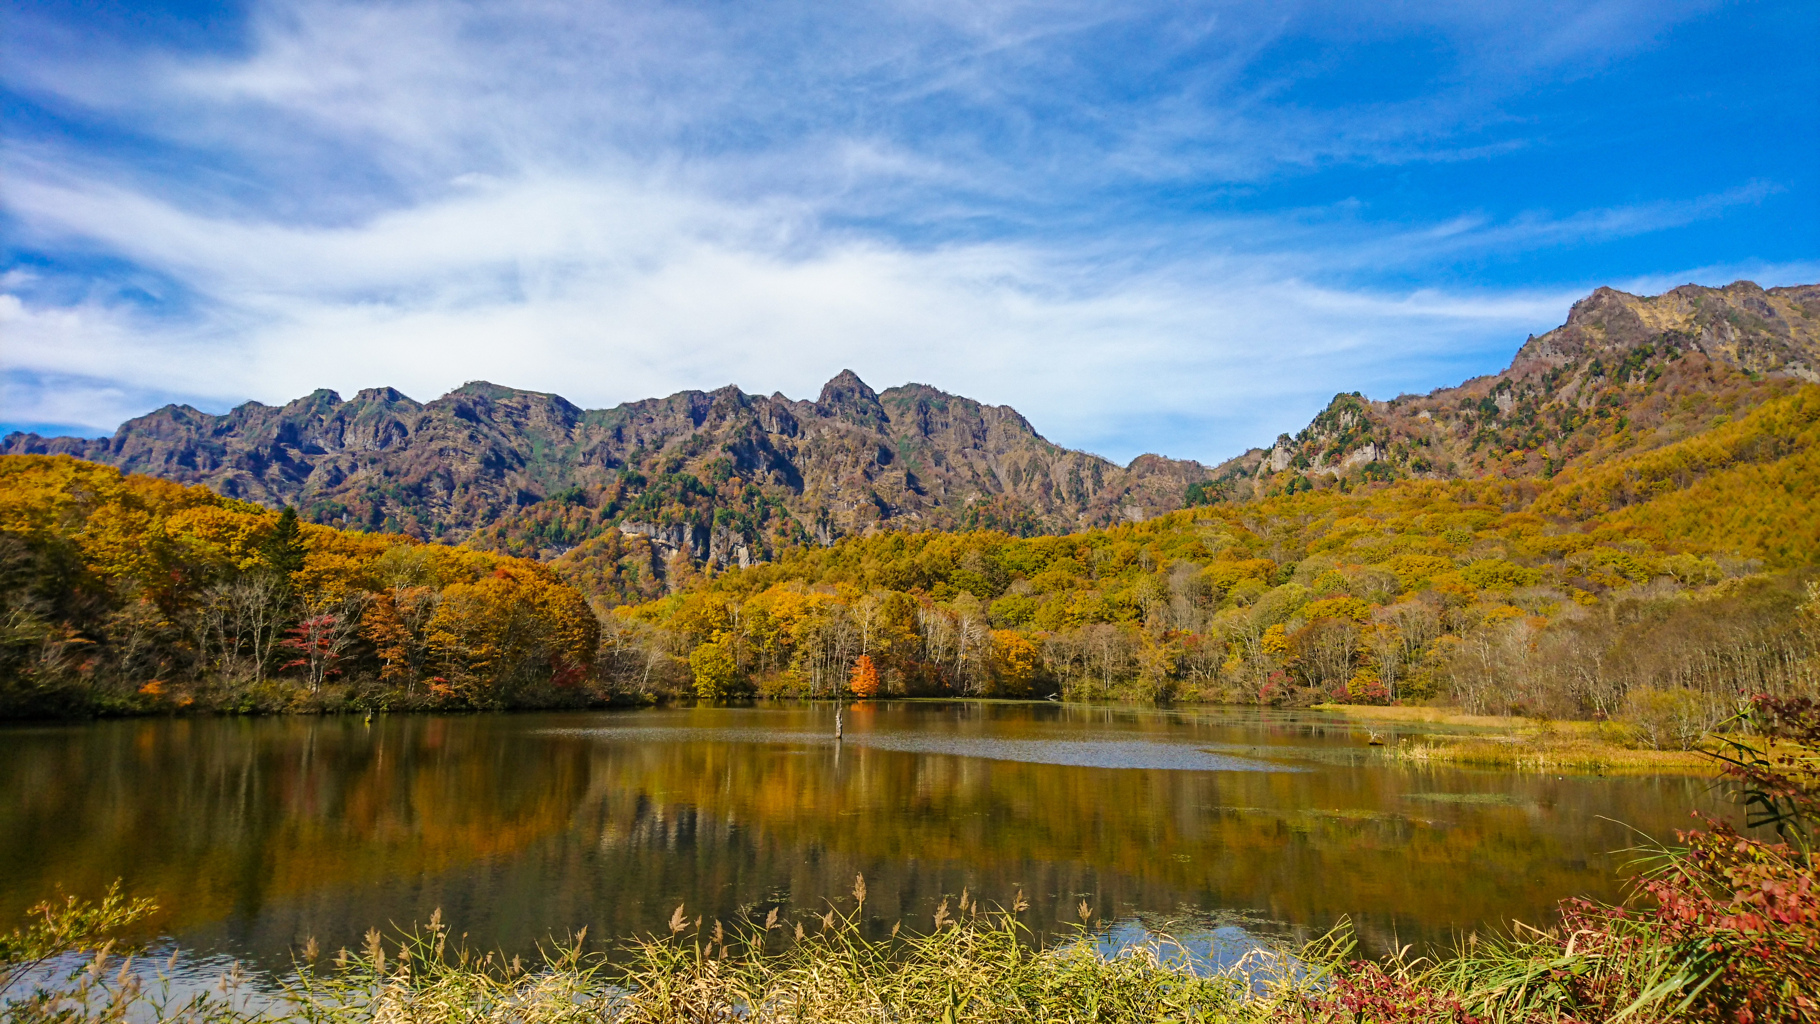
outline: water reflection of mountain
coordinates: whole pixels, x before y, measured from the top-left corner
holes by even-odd
[[[1564,894],[1616,895],[1610,851],[1636,844],[1625,824],[1666,836],[1707,793],[1700,779],[1581,779],[1399,769],[1376,764],[1354,738],[1256,712],[1178,717],[1056,708],[884,704],[849,709],[850,743],[834,747],[819,709],[689,709],[594,715],[428,718],[135,721],[6,731],[0,769],[0,911],[12,914],[58,886],[92,892],[117,875],[168,904],[160,926],[204,947],[276,958],[311,934],[331,945],[351,942],[370,925],[425,919],[438,906],[482,945],[524,949],[550,933],[587,925],[595,937],[659,928],[676,904],[723,920],[786,901],[786,917],[818,909],[865,873],[878,926],[927,920],[938,900],[967,886],[990,901],[1026,892],[1038,930],[1069,920],[1083,894],[1107,917],[1183,910],[1235,912],[1307,933],[1351,913],[1373,945],[1438,939],[1512,917],[1538,922]],[[985,742],[1035,758],[1048,740],[1075,757],[1094,741],[1142,751],[1164,744],[1308,771],[1227,771],[1087,767],[927,752]]]

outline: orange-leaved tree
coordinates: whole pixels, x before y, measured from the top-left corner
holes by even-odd
[[[861,698],[871,698],[879,692],[880,683],[877,668],[870,656],[862,654],[855,663],[850,676],[849,687],[852,693]]]

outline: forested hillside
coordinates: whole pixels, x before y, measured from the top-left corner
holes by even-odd
[[[1018,413],[914,384],[876,393],[849,371],[828,382],[814,402],[748,395],[733,387],[588,411],[555,396],[475,382],[423,405],[387,387],[364,391],[347,401],[325,390],[276,408],[250,402],[220,417],[173,405],[123,425],[112,438],[90,440],[11,434],[0,449],[14,454],[67,454],[210,489],[272,508],[294,505],[308,522],[398,534],[562,563],[591,592],[615,601],[646,599],[670,590],[669,573],[765,561],[787,547],[886,530],[996,529],[1022,536],[1068,533],[1200,504],[1342,485],[1405,479],[1537,478],[1679,440],[1820,376],[1820,285],[1765,290],[1741,281],[1725,288],[1683,287],[1649,299],[1603,288],[1575,305],[1563,327],[1527,341],[1506,371],[1433,393],[1378,402],[1342,394],[1302,432],[1212,468],[1147,454],[1125,467],[1045,441]]]
[[[176,710],[191,706],[256,711],[319,709],[348,705],[489,707],[578,702],[593,685],[599,626],[583,597],[540,563],[386,534],[358,533],[299,523],[296,517],[181,485],[61,456],[3,456],[0,467],[0,715]]]
[[[1186,486],[1210,478],[1204,465],[1146,456],[1126,467],[1045,441],[1014,409],[987,405],[915,384],[876,393],[849,370],[828,382],[815,402],[748,395],[731,386],[588,412],[557,396],[474,382],[423,405],[388,387],[363,391],[349,401],[324,390],[277,408],[250,402],[220,417],[173,405],[124,424],[110,440],[9,435],[2,450],[20,454],[66,454],[213,489],[228,496],[276,507],[295,505],[306,520],[345,528],[400,533],[531,557],[548,558],[617,528],[646,539],[638,547],[642,576],[660,578],[678,553],[699,564],[747,564],[791,544],[832,539],[882,526],[941,529],[993,526],[1020,532],[1061,532],[1179,506]]]
[[[1427,394],[1373,402],[1355,393],[1339,395],[1305,430],[1217,467],[1218,483],[1193,489],[1190,503],[1306,489],[1324,482],[1405,479],[1535,478],[1678,441],[1808,383],[1820,383],[1820,285],[1764,290],[1747,281],[1720,288],[1682,287],[1648,299],[1603,287],[1573,307],[1563,327],[1526,341],[1505,371]]]
[[[660,600],[618,609],[608,624],[603,669],[626,686],[728,693],[830,693],[843,685],[891,693],[1023,696],[1059,692],[1075,699],[1307,702],[1447,698],[1481,711],[1608,717],[1649,704],[1690,737],[1731,711],[1740,692],[1813,693],[1820,684],[1820,604],[1811,567],[1820,549],[1820,387],[1808,386],[1697,437],[1541,480],[1409,481],[1274,494],[1061,537],[1018,538],[999,533],[893,533],[792,550],[774,563],[697,580]]]
[[[1813,385],[1820,287],[1763,290],[1743,283],[1642,299],[1604,289],[1576,305],[1565,326],[1528,342],[1506,372],[1424,396],[1377,402],[1343,394],[1301,434],[1212,470],[1147,456],[1125,469],[1046,443],[1015,413],[913,386],[877,394],[846,373],[813,404],[753,398],[730,388],[585,414],[557,398],[474,384],[425,407],[387,390],[344,403],[325,393],[280,410],[248,405],[221,418],[168,408],[98,442],[9,437],[12,451],[63,447],[217,488],[132,474],[65,455],[0,455],[0,595],[6,620],[0,698],[6,713],[174,708],[489,707],[766,694],[945,694],[1294,703],[1442,698],[1482,710],[1607,717],[1652,708],[1659,728],[1695,736],[1746,692],[1820,692],[1820,609],[1811,578],[1820,546],[1820,387]],[[303,502],[305,522],[235,495]]]

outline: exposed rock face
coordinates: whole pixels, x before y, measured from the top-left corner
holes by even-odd
[[[997,527],[1019,532],[1056,532],[1143,518],[1184,504],[1350,480],[1540,475],[1612,454],[1671,442],[1791,387],[1820,380],[1820,285],[1765,290],[1741,281],[1725,288],[1683,287],[1650,299],[1602,288],[1574,306],[1564,326],[1524,343],[1507,370],[1451,388],[1385,401],[1341,394],[1302,431],[1216,467],[1146,455],[1125,466],[1047,442],[1017,413],[914,383],[876,393],[849,370],[828,382],[814,402],[748,395],[733,386],[585,411],[557,396],[474,382],[423,405],[390,388],[365,389],[349,401],[322,390],[278,408],[250,402],[220,417],[170,405],[95,440],[10,434],[0,453],[63,453],[189,483],[267,505],[295,504],[314,521],[467,541],[531,556],[554,557],[620,526],[628,558],[660,577],[676,557],[727,565],[763,560],[779,543],[832,539],[881,527]]]
[[[667,525],[625,520],[617,528],[626,535],[646,538],[656,551],[661,564],[682,553],[693,560],[727,566],[748,567],[760,558],[753,545],[724,526],[709,526],[688,522],[677,522]]]
[[[363,390],[350,401],[322,390],[278,408],[250,402],[220,417],[173,405],[124,424],[111,438],[89,440],[14,434],[4,440],[6,453],[63,453],[188,483],[201,483],[229,496],[274,506],[293,503],[316,521],[462,540],[483,528],[526,518],[571,523],[542,532],[525,552],[551,556],[606,525],[632,524],[660,552],[737,565],[762,558],[769,539],[832,538],[886,524],[950,527],[978,523],[1059,532],[1180,505],[1186,485],[1209,478],[1206,466],[1145,455],[1127,467],[1045,441],[1019,413],[914,384],[877,393],[849,370],[827,383],[814,403],[748,395],[733,386],[710,392],[691,391],[603,410],[583,410],[557,396],[474,382],[423,405],[390,388]],[[571,506],[591,511],[578,534]]]
[[[1216,468],[1216,494],[1238,496],[1323,478],[1535,476],[1616,454],[1670,443],[1791,387],[1820,381],[1820,284],[1764,290],[1747,281],[1720,288],[1684,286],[1651,298],[1601,288],[1574,305],[1563,327],[1526,341],[1505,371],[1427,394],[1377,402],[1343,393],[1296,436],[1282,435],[1270,449],[1255,449]]]

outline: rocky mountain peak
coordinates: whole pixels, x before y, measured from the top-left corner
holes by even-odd
[[[474,380],[465,382],[441,397],[445,398],[467,396],[494,399],[509,397],[516,390],[483,380]]]
[[[1548,475],[1566,466],[1673,441],[1725,414],[1806,382],[1820,382],[1820,289],[1813,285],[1766,290],[1741,280],[1719,289],[1688,284],[1649,298],[1602,286],[1573,305],[1563,326],[1527,340],[1505,370],[1420,396],[1409,394],[1388,402],[1372,402],[1359,395],[1340,395],[1293,439],[1279,438],[1274,448],[1235,459],[1218,470],[1222,479],[1256,476],[1261,480],[1286,472],[1315,478],[1472,477],[1494,472],[1514,476]]]
[[[360,390],[351,404],[372,404],[386,406],[402,405],[414,409],[421,408],[421,405],[393,387],[385,386],[374,388],[368,388]]]
[[[305,396],[293,400],[281,408],[303,414],[319,416],[329,414],[345,403],[337,391],[325,388],[316,390]]]
[[[220,417],[176,405],[123,424],[111,439],[48,438],[14,433],[0,450],[8,453],[67,454],[185,482],[272,506],[293,504],[310,520],[349,528],[392,530],[550,558],[607,535],[648,537],[647,581],[663,577],[672,556],[686,551],[699,559],[763,557],[778,546],[883,528],[993,527],[1024,532],[1065,530],[1180,506],[1185,488],[1207,476],[1201,465],[1147,456],[1127,468],[1043,441],[1017,412],[914,384],[879,394],[849,369],[828,382],[815,403],[749,396],[735,386],[676,394],[585,412],[559,396],[474,380],[422,405],[390,387],[364,389],[349,403],[325,389],[278,407],[247,403]]]
[[[845,369],[824,385],[816,402],[817,407],[824,415],[867,427],[884,428],[888,422],[888,417],[879,402],[879,395],[852,370]]]
[[[1355,393],[1338,395],[1301,431],[1217,468],[1147,454],[1125,466],[1045,441],[1018,412],[912,383],[877,393],[849,369],[828,381],[815,402],[750,396],[732,386],[584,411],[558,396],[475,380],[423,405],[392,388],[365,389],[348,403],[326,388],[279,407],[247,403],[222,416],[173,405],[122,425],[112,438],[90,440],[10,434],[0,452],[73,455],[275,506],[292,503],[314,522],[460,541],[547,558],[649,525],[641,580],[660,580],[671,557],[686,548],[699,558],[762,558],[779,546],[879,529],[988,527],[1022,533],[1062,531],[1145,516],[1195,502],[1406,477],[1541,476],[1612,453],[1667,442],[1820,374],[1820,285],[1765,290],[1739,281],[1722,289],[1687,286],[1650,298],[1602,288],[1577,303],[1562,327],[1528,340],[1508,369],[1453,387],[1378,403]]]

